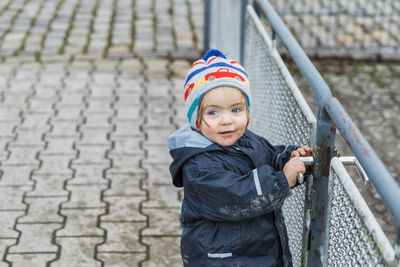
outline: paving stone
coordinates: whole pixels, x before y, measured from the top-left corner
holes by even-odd
[[[95,252],[95,246],[103,242],[103,238],[97,237],[71,237],[67,238],[55,238],[56,243],[61,246],[60,257],[59,259],[51,264],[51,266],[63,267],[68,266],[93,267],[98,267],[102,266],[100,262],[94,258]]]
[[[21,147],[17,147],[13,146],[8,148],[12,151],[11,152],[7,160],[2,164],[5,165],[30,165],[34,166],[31,168],[34,168],[39,165],[39,161],[37,158],[39,152],[41,148],[41,147],[34,146],[30,147],[23,146]]]
[[[123,267],[138,266],[139,262],[143,261],[146,257],[146,253],[144,252],[125,253],[125,252],[120,253],[116,252],[101,252],[97,254],[98,258],[104,262],[105,266],[116,267]]]
[[[44,173],[35,173],[31,176],[35,183],[35,187],[33,191],[29,191],[26,195],[30,197],[65,197],[69,195],[68,191],[64,189],[64,185],[65,181],[72,178],[72,170],[70,174]]]
[[[118,173],[110,174],[107,173],[106,176],[111,182],[110,189],[108,189],[104,192],[104,196],[128,196],[135,195],[133,196],[142,195],[146,195],[146,191],[140,189],[140,185],[141,181],[147,177],[143,174],[116,174]]]
[[[148,181],[149,185],[172,185],[172,180],[171,176],[169,172],[169,164],[145,164],[144,168],[145,167],[148,174]]]
[[[146,208],[180,208],[181,206],[181,201],[179,195],[179,190],[170,185],[154,185],[145,189],[151,191],[151,194],[149,194],[149,199],[148,201],[143,203],[143,207]]]
[[[17,230],[21,231],[21,235],[19,238],[19,242],[16,246],[12,246],[9,251],[12,253],[22,253],[53,252],[53,253],[57,252],[57,246],[51,243],[53,233],[56,229],[60,228],[61,224],[55,224],[51,223],[43,224],[22,224],[18,223],[16,227]]]
[[[141,125],[143,122],[142,118],[137,120],[128,120],[124,121],[118,120],[112,120],[115,125],[115,131],[111,133],[111,140],[117,141],[121,140],[122,141],[125,139],[133,139],[131,140],[127,140],[127,142],[138,140],[138,138],[145,136],[141,130]],[[137,138],[132,138],[132,137],[136,137]],[[120,137],[124,137],[123,139]]]
[[[154,267],[159,266],[183,266],[180,254],[180,237],[143,237],[142,241],[150,246],[150,256],[149,260],[143,263],[142,266]]]
[[[103,145],[105,146],[110,144],[110,142],[107,137],[111,129],[107,128],[87,128],[82,131],[82,139],[77,142],[77,146],[83,145],[81,146],[99,145]]]
[[[140,243],[139,231],[147,225],[143,222],[114,222],[116,223],[106,222],[108,223],[101,222],[101,227],[107,230],[107,242],[99,247],[99,252],[146,252],[146,247]]]
[[[0,187],[0,211],[26,210],[25,209],[27,208],[26,204],[22,203],[22,197],[26,192],[31,191],[32,187],[30,186],[9,186],[7,187]]]
[[[70,137],[68,136],[55,136],[47,134],[45,138],[46,142],[46,147],[45,149],[40,151],[40,156],[43,155],[61,154],[66,155],[70,155],[70,158],[76,158],[78,152],[76,148],[74,148],[74,145],[77,140],[77,136]],[[52,130],[51,134],[55,133]]]
[[[107,188],[107,186],[103,184],[95,184],[91,185],[69,185],[65,188],[71,192],[70,198],[68,202],[62,204],[62,208],[104,208],[106,203],[102,202],[100,198],[101,194],[100,195],[101,191]]]
[[[147,152],[147,158],[143,160],[144,165],[145,164],[169,164],[172,162],[172,158],[169,154],[169,150],[167,146],[165,145],[159,146],[161,145],[151,145],[145,144],[144,148]]]
[[[146,221],[146,217],[140,212],[140,203],[146,200],[146,196],[140,195],[142,196],[112,196],[104,197],[104,201],[108,202],[108,214],[102,216],[101,219],[102,222],[135,222]]]
[[[113,140],[113,144],[114,146],[112,150],[108,155],[111,159],[113,158],[113,154],[143,154],[146,152],[141,148],[141,144],[144,140],[144,137],[133,137],[133,138],[129,136],[111,136],[111,140]]]
[[[61,229],[56,232],[56,237],[73,237],[80,236],[84,237],[95,236],[104,236],[104,230],[98,227],[97,223],[99,215],[104,214],[105,210],[104,208],[88,209],[67,209],[63,208],[60,213],[65,216],[65,224]]]
[[[139,169],[141,168],[140,163],[143,158],[143,155],[139,154],[113,154],[112,157],[113,163],[112,161],[112,166],[109,171],[110,172],[133,173],[139,173],[143,172]]]
[[[31,180],[31,173],[34,167],[35,166],[23,166],[12,165],[8,166],[1,166],[1,171],[0,187],[16,185],[14,186],[21,186],[25,185],[32,186],[33,184],[33,180]]]
[[[46,266],[46,263],[49,262],[55,258],[56,258],[56,253],[49,253],[45,252],[47,253],[31,253],[13,254],[9,253],[6,258],[8,262],[12,262],[13,266],[23,267],[38,266]]]
[[[168,136],[176,129],[170,126],[169,127],[163,128],[159,127],[155,128],[146,128],[146,139],[143,143],[145,148],[148,145],[152,145],[150,146],[157,145],[164,146],[167,144]]]
[[[141,233],[143,237],[150,236],[154,237],[157,236],[169,236],[173,235],[180,236],[182,230],[179,217],[180,217],[181,208],[169,208],[164,210],[166,211],[161,213],[159,209],[144,208],[142,212],[148,216],[149,220],[149,226],[145,229]]]
[[[40,167],[39,169],[34,171],[35,176],[36,175],[51,174],[58,175],[72,175],[72,171],[74,171],[69,167],[72,159],[70,156],[66,155],[40,155],[40,158],[42,162]]]
[[[14,228],[15,224],[15,221],[20,217],[24,215],[26,213],[23,211],[0,211],[0,253],[2,250],[1,246],[3,238],[18,238],[19,234]]]
[[[87,146],[79,145],[75,148],[79,151],[78,158],[73,160],[72,161],[73,166],[80,165],[107,165],[107,164],[111,165],[111,161],[110,159],[106,159],[106,154],[107,152],[110,148],[107,146],[100,146],[102,145],[94,146]]]

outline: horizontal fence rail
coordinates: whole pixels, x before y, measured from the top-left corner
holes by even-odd
[[[249,79],[252,86],[253,106],[250,127],[253,131],[265,137],[275,144],[314,145],[314,173],[305,183],[295,189],[292,196],[286,200],[283,209],[289,236],[289,246],[292,253],[294,266],[399,266],[398,251],[399,237],[395,249],[389,242],[353,183],[348,181],[349,174],[343,168],[343,163],[356,165],[364,181],[370,179],[387,206],[393,214],[398,226],[400,222],[400,188],[338,101],[333,97],[329,87],[269,2],[265,0],[253,0],[255,11],[252,4],[245,9],[246,0],[224,0],[220,1],[206,1],[208,8],[218,15],[218,23],[213,19],[209,20],[208,47],[220,49],[231,56],[237,55],[249,73]],[[317,118],[313,115],[279,54],[276,36],[297,65],[314,92],[318,106]],[[344,157],[338,161],[334,158],[335,133],[337,129],[354,152],[355,158]],[[226,15],[224,5],[228,5],[232,12],[245,18],[237,29],[232,29],[231,16]],[[338,244],[342,240],[346,241],[347,250],[339,249]],[[272,39],[265,28],[267,22],[272,29]],[[268,22],[259,18],[264,15]],[[340,221],[343,225],[336,225]]]

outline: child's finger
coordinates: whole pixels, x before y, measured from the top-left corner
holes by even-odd
[[[291,155],[291,158],[298,157],[300,157],[300,153],[296,150],[297,151],[293,151]]]
[[[312,149],[311,148],[307,146],[303,146],[302,148],[305,152],[305,155],[303,156],[311,156],[312,154]]]

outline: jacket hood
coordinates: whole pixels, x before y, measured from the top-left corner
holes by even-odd
[[[182,178],[182,168],[185,161],[194,156],[203,153],[210,151],[217,150],[223,150],[219,146],[211,141],[205,137],[200,133],[190,127],[190,125],[187,125],[182,128],[174,132],[169,136],[168,141],[168,146],[170,150],[170,155],[172,156],[173,160],[169,168],[173,180],[173,184],[177,187],[183,187]]]

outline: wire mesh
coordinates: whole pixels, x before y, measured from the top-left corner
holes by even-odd
[[[251,122],[249,128],[256,133],[264,137],[274,144],[283,144],[310,145],[313,127],[313,121],[309,121],[303,111],[309,106],[301,108],[300,105],[307,105],[306,102],[297,102],[294,92],[299,90],[294,84],[288,83],[289,76],[281,70],[285,67],[277,61],[277,57],[271,54],[274,50],[256,25],[257,18],[253,15],[247,15],[245,47],[245,67],[249,74],[249,78],[252,90]],[[293,189],[293,194],[284,201],[283,212],[288,232],[289,244],[292,255],[294,266],[300,266],[303,246],[303,224],[305,196],[305,184]]]
[[[329,194],[329,204],[328,237],[326,246],[327,255],[326,266],[388,266],[388,262],[394,259],[385,260],[381,253],[385,251],[390,255],[392,249],[388,241],[384,235],[379,225],[376,223],[368,226],[374,229],[368,229],[366,217],[370,214],[372,214],[366,204],[360,209],[361,205],[357,205],[357,199],[365,203],[346,170],[341,163],[337,163],[341,165],[341,170],[338,171],[331,167],[330,177]],[[377,243],[373,235],[379,233],[383,241]],[[350,194],[353,194],[353,200],[351,199]]]

